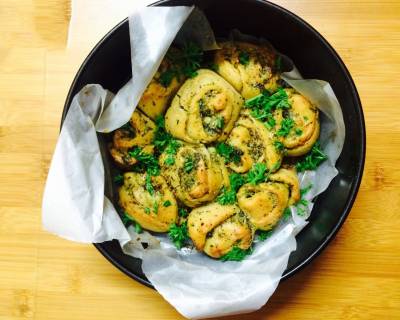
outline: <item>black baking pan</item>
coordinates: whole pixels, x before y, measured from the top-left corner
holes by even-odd
[[[326,191],[317,198],[308,224],[297,236],[297,250],[291,254],[287,268],[281,278],[286,279],[293,275],[318,255],[330,242],[344,222],[353,204],[361,181],[365,158],[365,124],[360,100],[354,83],[346,67],[340,57],[324,38],[312,27],[299,17],[283,8],[269,2],[253,0],[220,0],[216,1],[198,0],[164,0],[153,4],[158,6],[189,5],[195,4],[203,9],[217,37],[226,37],[231,29],[238,28],[241,32],[268,39],[277,50],[292,58],[304,78],[311,78],[324,80],[330,83],[341,105],[346,129],[346,138],[342,153],[336,165],[339,172]],[[73,97],[85,84],[97,83],[116,93],[131,77],[130,45],[129,38],[128,22],[126,18],[107,34],[90,53],[79,70],[72,84],[66,100],[62,118],[63,122]],[[94,245],[115,266],[132,278],[148,286],[153,287],[141,270],[141,260],[123,254],[117,241],[111,241]],[[112,165],[104,153],[106,173],[112,170]],[[112,186],[108,185],[106,195],[112,198]],[[103,135],[99,135],[100,144],[104,139]]]

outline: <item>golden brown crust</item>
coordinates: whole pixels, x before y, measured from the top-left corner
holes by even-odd
[[[161,176],[152,176],[151,181],[154,191],[152,195],[146,188],[146,174],[129,172],[124,174],[124,183],[119,189],[119,204],[124,211],[144,228],[151,231],[158,232],[167,232],[171,224],[175,222],[177,218],[178,208],[174,195],[169,189],[165,179]],[[167,207],[163,204],[170,202]]]
[[[247,110],[243,110],[239,118],[229,136],[226,143],[241,151],[241,159],[240,163],[231,162],[227,165],[234,171],[240,173],[244,173],[250,170],[254,163],[265,163],[269,171],[273,171],[277,170],[282,160],[282,153],[275,148],[274,143],[274,132],[268,129],[259,121],[253,118]]]
[[[269,180],[275,182],[283,183],[284,184],[288,187],[290,192],[290,196],[288,202],[288,206],[293,205],[299,201],[301,196],[300,193],[300,187],[299,182],[295,168],[281,168],[281,169],[273,174],[269,175]]]
[[[161,173],[177,196],[184,204],[190,207],[195,207],[207,202],[212,201],[218,194],[221,188],[229,185],[229,180],[227,171],[222,159],[217,155],[214,148],[207,148],[202,145],[184,145],[176,152],[174,164],[170,165],[166,164],[167,154],[163,153],[160,157],[159,161],[161,168]],[[187,166],[190,161],[191,165]]]
[[[220,43],[221,49],[216,52],[214,61],[218,68],[218,73],[226,80],[246,99],[254,97],[266,89],[273,92],[277,90],[277,86],[278,75],[274,73],[276,54],[273,49],[264,45],[256,45],[244,42],[236,42],[224,42]],[[243,55],[249,58],[247,63],[241,63],[241,56]]]
[[[285,89],[288,95],[288,99],[291,107],[288,111],[290,117],[294,122],[294,126],[295,130],[292,130],[282,141],[286,149],[286,156],[300,156],[309,152],[319,136],[320,129],[318,109],[305,97],[292,89]]]
[[[113,159],[118,166],[123,169],[129,169],[138,161],[129,155],[129,150],[135,147],[141,147],[144,152],[153,154],[154,150],[152,143],[156,126],[155,126],[154,122],[141,112],[139,110],[135,110],[130,120],[128,125],[123,128],[118,129],[113,132],[113,137],[112,142],[109,146],[110,153]]]
[[[213,71],[204,69],[199,69],[195,77],[187,80],[179,90],[172,102],[171,106],[167,111],[165,118],[165,122],[166,130],[171,133],[174,137],[190,143],[208,143],[225,140],[227,136],[232,129],[244,102],[243,98],[238,94],[230,84]]]
[[[245,250],[251,246],[254,232],[247,218],[236,205],[221,205],[217,203],[212,203],[195,209],[189,214],[188,221],[188,232],[190,237],[198,250],[203,251],[208,255],[215,258],[219,258],[227,253],[235,246]]]
[[[243,185],[239,190],[237,194],[238,204],[241,209],[249,218],[251,223],[258,229],[265,230],[269,230],[273,228],[282,216],[284,209],[288,206],[289,190],[285,184],[272,182],[267,182],[265,183],[261,183],[257,185],[247,184]]]

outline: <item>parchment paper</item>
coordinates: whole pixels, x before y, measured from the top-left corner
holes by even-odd
[[[113,130],[127,122],[139,98],[153,75],[165,53],[178,31],[191,12],[192,8],[175,7],[171,8],[163,7],[156,11],[151,8],[146,8],[130,18],[130,33],[132,53],[133,79],[122,88],[113,99],[111,94],[98,85],[88,85],[81,90],[74,99],[62,129],[50,169],[43,201],[43,225],[49,231],[68,239],[81,242],[100,242],[113,239],[119,240],[124,252],[143,260],[142,269],[148,278],[162,296],[187,318],[196,319],[248,312],[256,310],[266,303],[275,290],[286,267],[290,253],[296,249],[295,235],[305,226],[312,207],[311,201],[305,216],[298,216],[296,207],[292,207],[292,217],[277,226],[272,236],[265,241],[256,244],[253,254],[241,262],[222,262],[213,260],[187,247],[178,252],[166,236],[154,237],[147,232],[137,235],[132,227],[126,231],[112,205],[104,195],[104,171],[95,131],[105,132]],[[300,175],[301,187],[314,186],[304,197],[309,200],[325,190],[337,172],[334,166],[343,146],[345,130],[340,106],[329,84],[318,80],[298,80],[300,75],[294,71],[285,75],[285,80],[315,103],[325,116],[321,117],[321,145],[330,158],[314,172],[306,172]],[[203,48],[215,48],[212,33],[204,17],[191,20],[204,23],[202,27],[185,24],[178,37],[189,37],[193,29],[198,33],[192,37],[205,40]],[[148,249],[144,250],[140,241],[149,243]],[[161,27],[166,32],[157,32]],[[143,48],[137,47],[145,41]]]

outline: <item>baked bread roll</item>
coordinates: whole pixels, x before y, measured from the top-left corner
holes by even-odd
[[[152,144],[156,127],[153,121],[141,112],[139,110],[135,110],[128,124],[113,132],[112,142],[109,146],[110,153],[113,159],[118,166],[123,169],[128,169],[137,163],[136,159],[129,155],[128,151],[135,147],[141,147],[143,152],[152,154],[154,147]]]
[[[289,195],[289,189],[287,185],[276,182],[264,182],[256,185],[246,184],[239,189],[237,194],[238,204],[240,208],[248,217],[252,225],[254,225],[256,229],[269,230],[275,226],[282,216],[285,209],[288,205]]]
[[[234,246],[244,250],[248,249],[252,243],[254,231],[247,218],[237,205],[221,205],[217,203],[211,203],[193,210],[188,217],[188,233],[196,248],[201,251],[214,258],[218,258],[228,253]]]
[[[254,163],[265,163],[268,170],[271,171],[276,171],[279,167],[282,160],[282,154],[274,145],[275,138],[273,132],[265,127],[263,123],[253,118],[250,114],[248,110],[243,110],[239,118],[225,143],[239,150],[240,158],[240,162],[232,162],[228,163],[229,168],[238,173],[244,173],[250,170]]]
[[[124,174],[124,183],[119,189],[119,205],[125,212],[128,215],[138,223],[145,229],[156,232],[167,232],[171,224],[177,220],[178,212],[178,207],[174,195],[169,189],[165,179],[161,176],[149,176],[145,173],[128,172]],[[146,186],[150,181],[153,190],[148,191]]]
[[[286,150],[286,156],[300,156],[309,152],[317,140],[320,132],[319,113],[317,108],[313,106],[309,100],[292,89],[284,89],[288,95],[288,99],[291,106],[286,112],[286,117],[290,117],[293,121],[293,130],[290,131],[288,135],[281,140]],[[282,113],[282,110],[276,110],[276,113]],[[278,116],[282,118],[282,115]],[[281,123],[278,120],[277,123]]]
[[[186,78],[182,74],[178,74],[174,71],[177,67],[171,60],[168,55],[175,54],[179,52],[179,50],[175,48],[170,48],[167,54],[163,60],[158,70],[144,92],[138,104],[138,108],[142,111],[149,117],[154,120],[158,116],[164,114],[172,99],[175,94]]]
[[[185,145],[179,148],[175,156],[175,161],[173,165],[167,165],[165,160],[169,156],[164,152],[160,157],[159,162],[162,174],[177,197],[181,201],[187,206],[194,207],[201,205],[202,203],[212,201],[218,194],[221,188],[229,185],[229,180],[228,173],[223,161],[213,148],[207,148],[203,145]]]
[[[231,85],[217,74],[210,70],[202,69],[197,71],[198,75],[193,78],[186,80],[174,98],[170,107],[167,111],[165,118],[165,126],[167,131],[177,138],[190,143],[208,143],[225,140],[238,117],[241,108],[244,102],[243,98],[239,95]]]
[[[244,42],[233,42],[226,42],[220,43],[221,49],[216,51],[214,62],[217,66],[218,73],[234,87],[246,100],[256,96],[266,90],[273,92],[277,90],[278,86],[277,82],[279,78],[275,71],[275,63],[277,55],[271,48],[265,45],[256,45]]]
[[[288,206],[294,205],[295,204],[300,200],[301,196],[300,191],[300,187],[298,177],[294,168],[281,168],[280,170],[274,173],[269,175],[268,180],[273,181],[271,182],[276,182],[285,184],[288,188],[289,189],[289,193]]]

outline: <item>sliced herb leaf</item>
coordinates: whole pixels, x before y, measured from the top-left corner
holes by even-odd
[[[221,257],[220,258],[221,261],[241,261],[245,259],[246,257],[252,253],[252,248],[250,247],[249,249],[245,250],[242,249],[236,246],[234,246],[229,252]]]
[[[276,133],[277,136],[282,137],[287,137],[294,125],[294,123],[293,119],[289,118],[285,118],[281,121],[280,126],[280,127]]]
[[[151,194],[149,195],[154,195],[154,193],[155,191],[153,186],[151,182],[151,176],[148,172],[146,175],[146,179],[145,186],[146,190]]]
[[[159,175],[160,171],[160,167],[159,167],[157,159],[152,155],[144,152],[142,150],[140,147],[136,147],[127,153],[138,161],[134,166],[134,170],[135,169],[139,171],[147,171],[149,174],[154,175]]]
[[[158,210],[159,206],[158,202],[154,202],[153,207],[153,213],[158,214]]]
[[[261,182],[265,181],[266,177],[265,174],[267,170],[266,165],[263,163],[255,163],[249,171],[246,177],[246,182],[251,183],[249,184],[255,185]]]
[[[174,222],[170,227],[168,235],[171,240],[178,249],[181,249],[187,242],[189,238],[187,229],[187,225],[186,222],[182,223],[183,224],[178,225]]]
[[[188,212],[187,209],[183,208],[179,208],[178,213],[180,217],[184,218],[188,216]]]
[[[172,205],[171,201],[170,200],[166,200],[163,204],[164,207],[168,207]]]
[[[216,145],[216,150],[218,154],[222,156],[225,160],[225,163],[234,162],[232,163],[238,164],[242,161],[241,160],[242,151],[234,147],[223,142],[221,142]]]
[[[171,83],[173,79],[176,75],[176,71],[173,69],[168,69],[162,73],[161,74],[158,80],[159,83],[164,87],[168,87]]]
[[[280,152],[284,151],[285,148],[283,143],[278,140],[275,140],[274,142],[274,146],[277,151]]]
[[[113,178],[113,180],[114,182],[119,185],[122,185],[124,180],[123,175],[119,174],[117,175]]]
[[[151,211],[150,208],[147,207],[146,206],[144,210],[146,214],[150,214]]]
[[[249,64],[250,58],[249,54],[248,53],[244,51],[240,51],[239,54],[239,60],[240,64],[245,65],[245,66]]]
[[[320,149],[320,145],[318,141],[317,143],[315,143],[310,152],[300,161],[296,164],[296,168],[298,172],[302,172],[306,170],[314,170],[321,164],[326,160],[328,159],[327,155]]]
[[[245,183],[245,179],[240,174],[236,173],[232,173],[229,177],[230,183],[230,188],[223,187],[221,192],[219,196],[217,198],[217,202],[222,205],[226,205],[235,203],[237,200],[236,194],[238,189]]]
[[[265,230],[259,230],[257,233],[258,237],[256,238],[260,241],[264,241],[272,235],[273,231],[274,230],[263,231]]]

